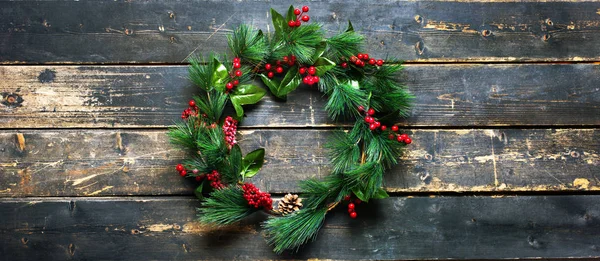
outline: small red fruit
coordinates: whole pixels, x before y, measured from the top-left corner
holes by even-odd
[[[202,176],[196,176],[195,179],[196,181],[200,182],[202,180]]]
[[[363,112],[364,112],[365,107],[361,105],[359,106],[358,107],[358,111],[362,113]]]
[[[403,139],[402,135],[398,135],[400,136],[397,136],[397,141],[400,142],[404,142],[404,137]]]
[[[274,77],[274,73],[272,72],[268,72],[267,77],[269,78],[273,78]]]
[[[306,68],[304,67],[302,67],[299,69],[299,73],[302,75],[306,73]]]
[[[381,126],[381,123],[379,121],[375,121],[374,124],[375,124],[377,128]]]
[[[377,127],[375,123],[371,123],[369,126],[369,129],[372,130],[372,131],[377,129]]]
[[[389,134],[388,137],[391,141],[392,140],[396,138],[394,134]]]
[[[270,71],[272,67],[272,65],[268,63],[266,64],[265,65],[265,69],[268,71]]]
[[[406,143],[407,145],[412,143],[412,139],[410,138],[406,138],[404,141],[405,145]]]
[[[297,27],[301,26],[301,22],[302,21],[298,20],[295,22],[295,26]]]
[[[355,209],[355,205],[353,203],[349,203],[348,205],[348,209]]]
[[[239,84],[239,80],[235,79],[237,80],[235,80],[232,82],[234,86],[237,86]]]
[[[180,172],[185,169],[183,165],[181,164],[177,164],[176,169],[179,173]]]
[[[369,55],[365,53],[364,55],[363,53],[363,59],[365,60],[369,60]]]
[[[370,116],[366,116],[365,118],[365,122],[368,123],[373,123],[374,121],[374,119]]]
[[[242,71],[238,70],[235,72],[235,74],[237,77],[241,77],[243,75]]]
[[[360,60],[364,59],[364,55],[362,53],[358,53],[360,54],[357,54],[357,58]]]
[[[382,60],[377,60],[377,64],[378,66],[382,66],[384,63],[384,61]]]
[[[344,62],[341,64],[342,68],[347,68],[347,66],[348,66],[346,62]]]
[[[289,21],[288,22],[288,26],[291,27],[295,27],[295,23],[296,25],[295,21],[291,20]]]
[[[305,16],[302,16],[301,20],[305,22],[308,22],[310,18],[308,15],[303,15]]]
[[[382,124],[380,128],[383,132],[384,131],[387,129],[387,126],[383,125]]]
[[[277,73],[282,73],[283,72],[283,68],[281,67],[277,67],[276,70]]]
[[[349,214],[356,211],[354,210],[356,209],[352,209],[348,208],[348,212]]]
[[[309,7],[307,6],[303,6],[302,9],[303,12],[308,12],[309,11]]]
[[[376,64],[376,60],[372,58],[369,60],[369,64],[371,65],[375,65]]]
[[[314,83],[318,83],[320,79],[318,76],[313,76],[313,79]]]
[[[229,90],[230,90],[235,86],[230,82],[226,84],[226,88]]]
[[[316,68],[313,66],[312,66],[308,68],[308,73],[311,75],[315,75],[316,73]]]
[[[352,219],[356,219],[357,217],[357,213],[356,212],[352,212],[349,214]]]
[[[196,105],[195,101],[194,100],[190,100],[188,104],[189,104],[190,107],[195,107]]]
[[[294,14],[296,15],[300,15],[301,14],[301,10],[297,8],[295,9],[294,10]]]
[[[233,64],[233,68],[237,69],[241,67],[241,64],[238,62],[234,62]]]
[[[374,115],[375,114],[375,110],[371,108],[367,111],[367,115]]]
[[[241,62],[240,58],[236,57],[233,59],[234,64],[235,63],[240,63]]]
[[[351,198],[350,195],[346,195],[345,197],[344,195],[344,200],[348,201],[352,199]]]
[[[392,131],[397,132],[399,129],[397,125],[394,125],[391,127]]]
[[[186,170],[182,170],[181,172],[180,170],[180,175],[183,177],[187,175],[187,171]]]

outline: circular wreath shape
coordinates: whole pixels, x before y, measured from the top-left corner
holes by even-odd
[[[225,55],[210,54],[207,58],[190,58],[189,78],[200,90],[189,102],[189,108],[183,111],[180,121],[168,133],[171,143],[187,151],[187,158],[175,168],[182,177],[195,179],[199,184],[194,194],[203,202],[198,210],[199,222],[219,226],[235,223],[260,210],[271,215],[263,224],[268,242],[278,254],[288,250],[296,250],[305,243],[315,239],[327,213],[342,203],[347,205],[349,218],[358,218],[357,205],[370,200],[389,197],[383,187],[383,174],[397,163],[405,146],[413,142],[409,136],[401,133],[394,121],[407,115],[413,97],[397,79],[402,66],[400,61],[379,59],[361,51],[365,37],[354,30],[350,21],[345,31],[326,37],[322,25],[310,22],[309,7],[295,8],[291,5],[285,17],[271,8],[274,32],[267,34],[248,25],[239,25],[228,37],[231,60]],[[326,146],[332,172],[322,180],[312,179],[300,181],[301,195],[288,194],[274,203],[269,193],[263,192],[249,181],[263,166],[265,150],[261,148],[244,155],[236,141],[237,126],[244,116],[243,105],[258,103],[268,91],[253,84],[259,77],[272,95],[281,99],[300,86],[314,86],[328,98],[325,109],[332,120],[355,122],[352,128],[335,132]],[[235,115],[224,115],[224,110],[230,103],[235,110]]]

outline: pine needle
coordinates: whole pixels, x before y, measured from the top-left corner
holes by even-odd
[[[304,209],[297,211],[290,215],[277,218],[270,218],[262,225],[266,230],[267,239],[268,243],[274,247],[273,251],[279,254],[288,249],[293,249],[298,250],[300,246],[316,238],[325,218],[327,211],[326,207],[309,211]]]
[[[201,222],[218,226],[228,225],[239,221],[258,210],[249,205],[243,195],[243,191],[239,186],[233,185],[222,189],[211,192],[209,196],[203,200],[202,207],[198,209],[198,217]]]

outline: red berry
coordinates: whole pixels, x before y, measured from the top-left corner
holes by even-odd
[[[235,86],[230,82],[231,83],[227,83],[226,86],[227,89],[230,90]]]
[[[367,115],[374,115],[375,114],[375,110],[371,108],[367,111]]]
[[[316,68],[313,66],[309,67],[308,68],[308,74],[312,75],[316,75],[314,74],[317,73],[317,68]]]
[[[365,107],[361,105],[359,106],[358,107],[358,111],[362,113],[363,112],[364,112]]]
[[[355,205],[353,203],[349,203],[348,205],[348,209],[355,209]]]
[[[377,60],[377,64],[378,66],[382,66],[384,63],[384,61],[382,60]]]
[[[308,12],[309,11],[309,7],[307,6],[303,6],[302,9],[303,12]]]
[[[270,71],[272,67],[272,65],[268,63],[265,65],[265,69],[268,71]]]
[[[233,64],[233,68],[237,69],[241,67],[241,64],[238,62],[234,62]]]
[[[309,77],[311,76],[305,76],[303,79],[303,83],[305,84],[309,84]]]
[[[243,75],[242,71],[238,70],[235,72],[235,74],[237,77],[241,77]]]
[[[198,182],[202,180],[202,176],[196,176],[195,178],[197,182],[198,180]]]
[[[350,195],[346,195],[345,197],[344,195],[344,200],[349,201],[351,199]]]
[[[357,217],[357,213],[356,212],[352,212],[349,214],[352,219],[356,219]]]
[[[295,21],[291,20],[289,21],[288,22],[288,26],[291,27],[295,27],[295,23],[296,25]]]
[[[180,172],[185,169],[183,165],[181,164],[177,164],[176,169],[179,173]]]
[[[391,127],[392,131],[397,132],[399,129],[397,125],[394,125]]]
[[[412,143],[412,139],[410,138],[406,138],[404,141],[405,144],[411,144]]]
[[[295,22],[295,26],[297,27],[301,26],[301,22],[302,21],[298,20]]]
[[[374,119],[370,116],[366,116],[365,118],[365,122],[368,123],[373,123],[374,121]]]
[[[315,83],[314,78],[315,77],[310,76],[306,76],[308,77],[308,80],[307,84],[312,85]]]
[[[372,58],[371,58],[368,63],[371,65],[375,65],[376,64],[376,60]]]
[[[385,131],[387,128],[387,126],[383,125],[379,128],[383,131]]]
[[[396,138],[394,134],[389,134],[388,138],[391,140],[395,139]]]
[[[232,82],[234,86],[237,86],[239,84],[239,80],[235,79],[237,80],[235,80]]]
[[[354,200],[355,205],[359,205],[362,201],[361,200],[357,198],[357,199]]]
[[[304,67],[302,67],[299,69],[299,73],[302,75],[306,73],[306,68]]]
[[[281,67],[277,67],[276,70],[277,73],[282,73],[283,72],[283,68]]]
[[[181,172],[180,170],[180,175],[183,177],[187,175],[187,171],[186,170],[182,170]]]
[[[354,63],[355,62],[357,61],[357,57],[355,56],[351,56],[350,59],[350,61]]]
[[[188,104],[189,104],[190,107],[195,107],[196,105],[195,101],[194,100],[190,100]]]
[[[305,22],[308,22],[310,18],[308,15],[303,15],[305,16],[302,16],[301,20]]]
[[[348,63],[344,62],[340,65],[344,68],[347,68],[347,64]]]
[[[284,56],[283,58],[283,62],[286,62],[287,63],[289,59],[287,56]]]
[[[372,131],[377,129],[377,128],[376,124],[372,123],[369,125],[369,129],[372,130]]]
[[[375,124],[377,128],[381,126],[381,123],[379,121],[375,121],[374,124]]]
[[[363,59],[365,60],[369,60],[369,55],[365,53],[364,55],[363,53]]]
[[[404,137],[403,139],[402,135],[398,135],[400,136],[397,136],[397,141],[400,142],[404,142]]]
[[[233,59],[234,64],[235,63],[240,63],[241,62],[240,58],[236,57]]]
[[[320,78],[317,76],[313,76],[313,80],[315,83],[319,82]]]
[[[360,54],[357,54],[357,58],[360,60],[364,59],[364,55],[362,53],[358,53]]]
[[[295,62],[297,58],[295,55],[291,55],[290,58],[291,56],[291,60]]]
[[[294,8],[294,14],[296,15],[300,15],[301,14],[301,10],[296,8],[295,10]]]
[[[272,72],[268,72],[267,76],[269,77],[267,78],[273,78],[274,77],[274,73]]]
[[[408,135],[406,134],[401,134],[400,136],[404,139],[408,138]]]

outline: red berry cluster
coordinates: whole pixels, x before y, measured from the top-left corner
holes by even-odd
[[[229,91],[239,84],[239,80],[235,78],[237,78],[241,77],[243,74],[241,70],[239,70],[241,67],[241,59],[237,57],[233,59],[233,69],[235,69],[236,70],[230,73],[230,76],[233,80],[232,81],[227,83],[226,86],[227,91]]]
[[[402,142],[408,145],[412,143],[412,139],[406,134],[394,135],[396,134],[389,134],[389,139],[395,139],[399,142]],[[398,131],[398,127],[396,126],[392,126],[392,130],[395,132]]]
[[[349,201],[348,208],[348,212],[350,217],[353,219],[357,218],[357,213],[355,209],[356,205],[359,205],[362,201],[359,199],[355,199],[353,202],[350,195],[346,195],[344,199],[344,200]]]
[[[238,121],[234,119],[230,116],[227,116],[224,121],[222,128],[225,135],[225,139],[228,144],[230,148],[236,144],[236,137],[235,137],[237,129],[237,125]]]
[[[209,182],[210,180],[210,186],[216,189],[221,189],[225,187],[223,183],[221,181],[221,176],[219,172],[216,170],[214,170],[210,173],[206,174],[206,177]]]
[[[283,62],[289,66],[293,66],[296,62],[296,56],[294,55],[290,55],[288,56],[283,56],[282,61],[278,60],[276,62],[275,66],[269,63],[265,64],[264,68],[268,78],[272,78],[274,77],[275,73],[280,74],[284,73],[284,69],[282,66]]]
[[[303,22],[307,22],[310,20],[310,16],[303,14],[306,13],[309,11],[309,7],[307,6],[303,6],[302,9],[297,9],[299,8],[294,9],[294,13],[296,16],[296,20],[292,20],[288,21],[288,26],[291,27],[298,27],[300,26],[302,22],[299,20],[302,20]]]
[[[311,66],[307,68],[306,67],[302,67],[299,69],[299,73],[302,75],[307,74],[303,79],[303,83],[307,84],[308,85],[312,85],[319,82],[320,78],[314,74],[316,74],[316,68],[313,66]]]
[[[181,164],[177,164],[176,169],[182,177],[185,177],[187,175],[187,171],[183,165]]]
[[[254,184],[250,183],[246,183],[241,186],[244,192],[243,197],[247,200],[248,204],[256,208],[262,207],[268,210],[272,210],[272,202],[271,195],[265,192],[261,192]]]
[[[189,107],[182,112],[181,118],[185,120],[186,119],[187,119],[191,116],[198,116],[199,109],[196,105],[196,104],[194,100],[190,100],[189,103]]]
[[[381,66],[384,64],[384,60],[381,59],[377,60],[373,58],[370,57],[369,54],[364,53],[360,53],[355,56],[351,56],[349,60],[357,66],[360,67],[364,67],[367,63],[370,65],[377,66]],[[344,69],[348,67],[348,63],[346,62],[342,62],[341,65]]]
[[[366,111],[366,115],[364,119],[367,124],[369,124],[369,129],[373,131],[377,130],[379,128],[383,131],[387,130],[387,126],[383,125],[372,116],[375,114],[375,110],[371,108]],[[363,113],[365,111],[365,107],[361,105],[361,106],[358,107],[359,112]]]

